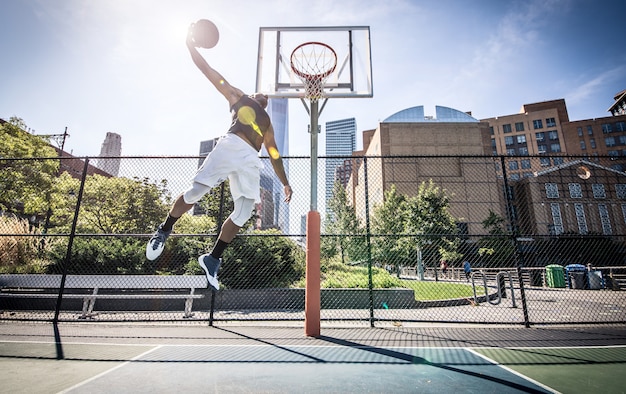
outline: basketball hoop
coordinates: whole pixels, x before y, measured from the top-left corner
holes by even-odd
[[[335,52],[329,45],[319,42],[306,42],[295,48],[291,54],[291,67],[293,71],[303,82],[305,91],[305,98],[308,98],[311,102],[315,102],[324,97],[324,85],[327,79],[335,70],[337,63],[337,56]]]

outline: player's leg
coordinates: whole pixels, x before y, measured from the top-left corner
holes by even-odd
[[[217,274],[221,261],[221,257],[228,244],[232,241],[246,221],[251,217],[254,206],[254,200],[244,197],[240,197],[234,200],[234,210],[228,218],[223,224],[217,241],[211,253],[202,255],[198,258],[198,262],[205,272],[209,284],[217,290],[219,290],[219,284]]]
[[[178,197],[170,210],[166,219],[163,223],[159,225],[156,231],[149,241],[146,247],[146,256],[150,261],[157,259],[161,254],[164,248],[165,242],[171,233],[173,226],[180,217],[186,212],[210,190],[210,186],[194,182],[188,190]]]

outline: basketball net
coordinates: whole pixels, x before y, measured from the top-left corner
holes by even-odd
[[[324,97],[324,85],[329,76],[334,72],[337,62],[337,57],[335,52],[329,45],[319,42],[306,42],[295,48],[291,55],[291,66],[294,73],[300,78],[304,85],[305,95],[311,102],[315,102]]]

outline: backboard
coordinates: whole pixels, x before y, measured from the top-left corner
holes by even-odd
[[[305,98],[304,84],[292,69],[290,62],[292,51],[305,42],[318,42],[328,45],[335,51],[337,58],[337,66],[325,82],[323,96],[329,98],[346,98],[373,97],[370,34],[369,26],[320,26],[318,27],[260,27],[259,39],[256,90],[267,95],[271,98]]]

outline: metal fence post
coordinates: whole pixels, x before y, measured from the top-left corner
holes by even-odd
[[[67,274],[68,267],[70,263],[73,243],[76,231],[77,222],[79,213],[87,174],[89,165],[89,158],[87,157],[84,162],[83,171],[81,175],[81,181],[79,190],[73,219],[66,254],[63,265],[63,269],[59,291],[59,295],[57,299],[53,321],[57,325],[60,312]]]
[[[511,228],[511,233],[512,239],[515,249],[516,268],[518,281],[520,286],[520,295],[524,319],[524,324],[526,328],[530,327],[529,317],[527,305],[522,274],[522,268],[524,264],[523,256],[521,252],[518,239],[519,231],[517,224],[516,216],[513,211],[513,203],[511,195],[509,191],[509,186],[507,177],[505,156],[500,156],[500,163],[502,168],[503,178],[503,182],[506,211]]]
[[[373,288],[372,265],[371,240],[370,233],[370,223],[369,204],[368,181],[367,158],[368,157],[364,156],[364,174],[365,208],[366,230],[367,255],[368,263],[368,283],[369,299],[370,321],[370,326],[374,328],[374,309]]]

